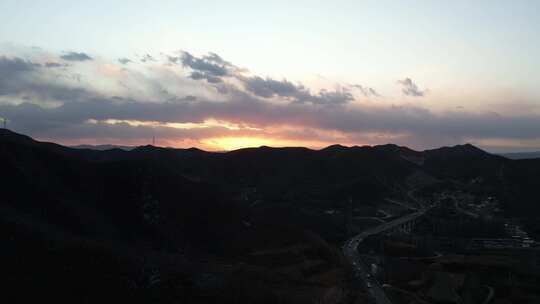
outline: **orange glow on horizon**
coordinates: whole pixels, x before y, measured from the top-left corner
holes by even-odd
[[[230,151],[245,148],[250,148],[263,146],[276,147],[304,147],[312,149],[318,149],[326,147],[335,143],[330,143],[318,141],[311,141],[299,140],[285,139],[262,137],[218,137],[216,138],[210,138],[202,140],[203,149],[214,151]]]
[[[200,122],[163,122],[147,120],[130,120],[108,119],[103,120],[87,119],[86,124],[126,125],[133,127],[144,127],[153,128],[158,135],[163,130],[179,129],[184,130],[198,130],[207,129],[206,133],[200,133],[193,138],[177,139],[156,136],[157,140],[156,145],[178,148],[196,147],[208,151],[228,151],[246,148],[265,146],[274,147],[304,147],[312,149],[320,149],[337,143],[345,145],[357,145],[358,142],[349,140],[344,132],[313,129],[308,129],[285,125],[267,127],[263,129],[254,125],[210,118]],[[144,145],[150,143],[150,138],[144,139],[137,139],[128,141],[111,138],[107,142],[121,142],[125,145]],[[94,144],[96,140],[86,139],[84,140],[77,140],[78,144]],[[300,138],[289,138],[289,133],[300,133]],[[307,136],[301,136],[306,132]]]
[[[281,142],[268,138],[246,137],[223,137],[217,138],[206,139],[201,142],[212,150],[224,150],[228,151],[235,150],[243,148],[255,147],[266,146],[282,146]]]

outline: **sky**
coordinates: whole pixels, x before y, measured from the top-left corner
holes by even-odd
[[[75,1],[3,0],[0,4],[0,116],[7,119],[9,128],[42,140],[53,141],[68,145],[91,144],[141,145],[150,143],[155,136],[157,145],[176,147],[197,147],[208,150],[228,150],[252,146],[302,146],[321,148],[332,144],[355,145],[398,144],[420,150],[466,143],[471,143],[492,152],[532,151],[540,148],[540,1],[280,1],[139,1],[129,0],[79,2]]]

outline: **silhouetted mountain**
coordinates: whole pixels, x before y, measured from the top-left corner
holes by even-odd
[[[424,166],[427,171],[438,177],[451,178],[465,180],[477,177],[494,178],[499,172],[504,165],[508,163],[507,159],[496,155],[490,154],[470,144],[465,144],[452,147],[445,147],[437,149],[424,151],[425,159]]]
[[[129,152],[118,150],[99,151],[72,149],[53,144],[36,142],[25,136],[2,130],[0,134],[0,157],[2,161],[0,217],[0,225],[5,243],[1,253],[3,274],[11,280],[5,289],[14,291],[22,284],[37,286],[39,293],[16,294],[21,300],[37,300],[31,297],[54,297],[58,301],[128,300],[138,302],[155,302],[172,297],[177,299],[178,293],[189,302],[215,302],[217,291],[222,302],[233,301],[226,293],[232,291],[244,293],[238,286],[245,285],[247,290],[260,285],[260,281],[234,275],[237,287],[210,286],[198,291],[200,274],[210,275],[220,282],[228,282],[233,270],[221,269],[220,262],[237,263],[252,260],[251,255],[258,250],[302,244],[317,248],[321,246],[306,232],[320,230],[335,238],[340,238],[343,230],[332,222],[287,206],[271,205],[252,208],[236,198],[242,189],[239,182],[237,188],[230,188],[229,183],[215,183],[222,178],[201,178],[218,169],[224,155],[193,149],[166,149],[149,146],[141,147]],[[341,267],[332,254],[322,257],[330,267]],[[216,168],[191,176],[186,173],[198,173],[205,162]],[[263,256],[265,260],[256,262],[271,265],[272,256]],[[273,274],[270,269],[262,271],[266,277]],[[320,260],[317,253],[312,258]]]
[[[342,267],[337,247],[347,237],[343,215],[328,216],[325,211],[344,210],[350,198],[355,208],[372,207],[388,198],[410,200],[411,192],[438,184],[454,183],[498,196],[509,213],[519,217],[540,211],[535,192],[540,186],[540,164],[538,160],[515,161],[487,153],[471,145],[448,147],[420,152],[394,145],[347,147],[336,145],[320,150],[301,148],[251,148],[221,153],[208,152],[197,149],[178,149],[143,146],[127,151],[119,149],[104,150],[76,149],[35,141],[28,137],[0,129],[1,188],[0,225],[6,249],[1,251],[4,271],[14,284],[42,284],[42,293],[53,295],[60,287],[73,292],[64,296],[72,301],[78,296],[87,301],[103,300],[106,294],[126,300],[125,294],[132,295],[131,301],[152,302],[178,298],[179,294],[188,302],[234,302],[229,281],[248,290],[262,285],[268,286],[264,293],[273,294],[284,287],[277,285],[279,275],[273,272],[276,262],[294,265],[303,259],[312,259],[324,264],[326,269]],[[205,273],[213,278],[203,284],[199,275]],[[308,284],[300,279],[287,279],[289,284]],[[222,265],[236,265],[231,269]]]
[[[133,149],[136,147],[131,146],[113,145],[109,144],[105,144],[103,145],[81,145],[71,146],[71,148],[81,149],[85,149],[103,151],[107,150],[118,149],[128,151]]]

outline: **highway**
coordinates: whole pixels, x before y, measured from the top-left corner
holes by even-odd
[[[416,219],[424,215],[427,210],[425,209],[420,209],[419,211],[409,214],[394,220],[364,231],[350,239],[343,246],[343,252],[350,260],[354,269],[355,277],[361,279],[367,288],[368,291],[377,304],[392,304],[391,300],[388,298],[381,285],[369,272],[369,267],[363,263],[357,249],[359,245],[365,238],[390,230],[403,224]]]
[[[475,213],[471,212],[461,208],[458,203],[456,199],[454,202],[454,206],[456,210],[464,214],[474,218],[479,218],[479,215]]]

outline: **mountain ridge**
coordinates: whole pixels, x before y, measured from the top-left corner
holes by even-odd
[[[400,146],[392,143],[373,145],[355,146],[347,146],[339,144],[334,144],[318,149],[313,149],[299,146],[279,147],[264,146],[254,147],[249,147],[226,151],[208,151],[196,147],[184,148],[164,147],[151,145],[131,146],[108,144],[100,144],[92,145],[84,144],[80,145],[68,146],[46,141],[39,141],[27,135],[22,134],[6,129],[0,129],[0,134],[3,140],[7,139],[25,141],[30,141],[35,143],[52,144],[68,148],[74,149],[104,151],[117,149],[129,151],[144,147],[179,150],[188,150],[200,152],[215,153],[226,153],[245,150],[277,150],[284,149],[288,150],[295,149],[299,149],[317,151],[333,151],[357,149],[369,148],[373,149],[390,150],[404,150],[412,152],[428,152],[442,150],[448,150],[455,149],[466,151],[474,151],[492,154],[481,149],[469,143],[455,145],[453,146],[444,146],[437,148],[421,150],[415,150],[405,146]],[[533,153],[540,153],[540,152],[530,152]]]

